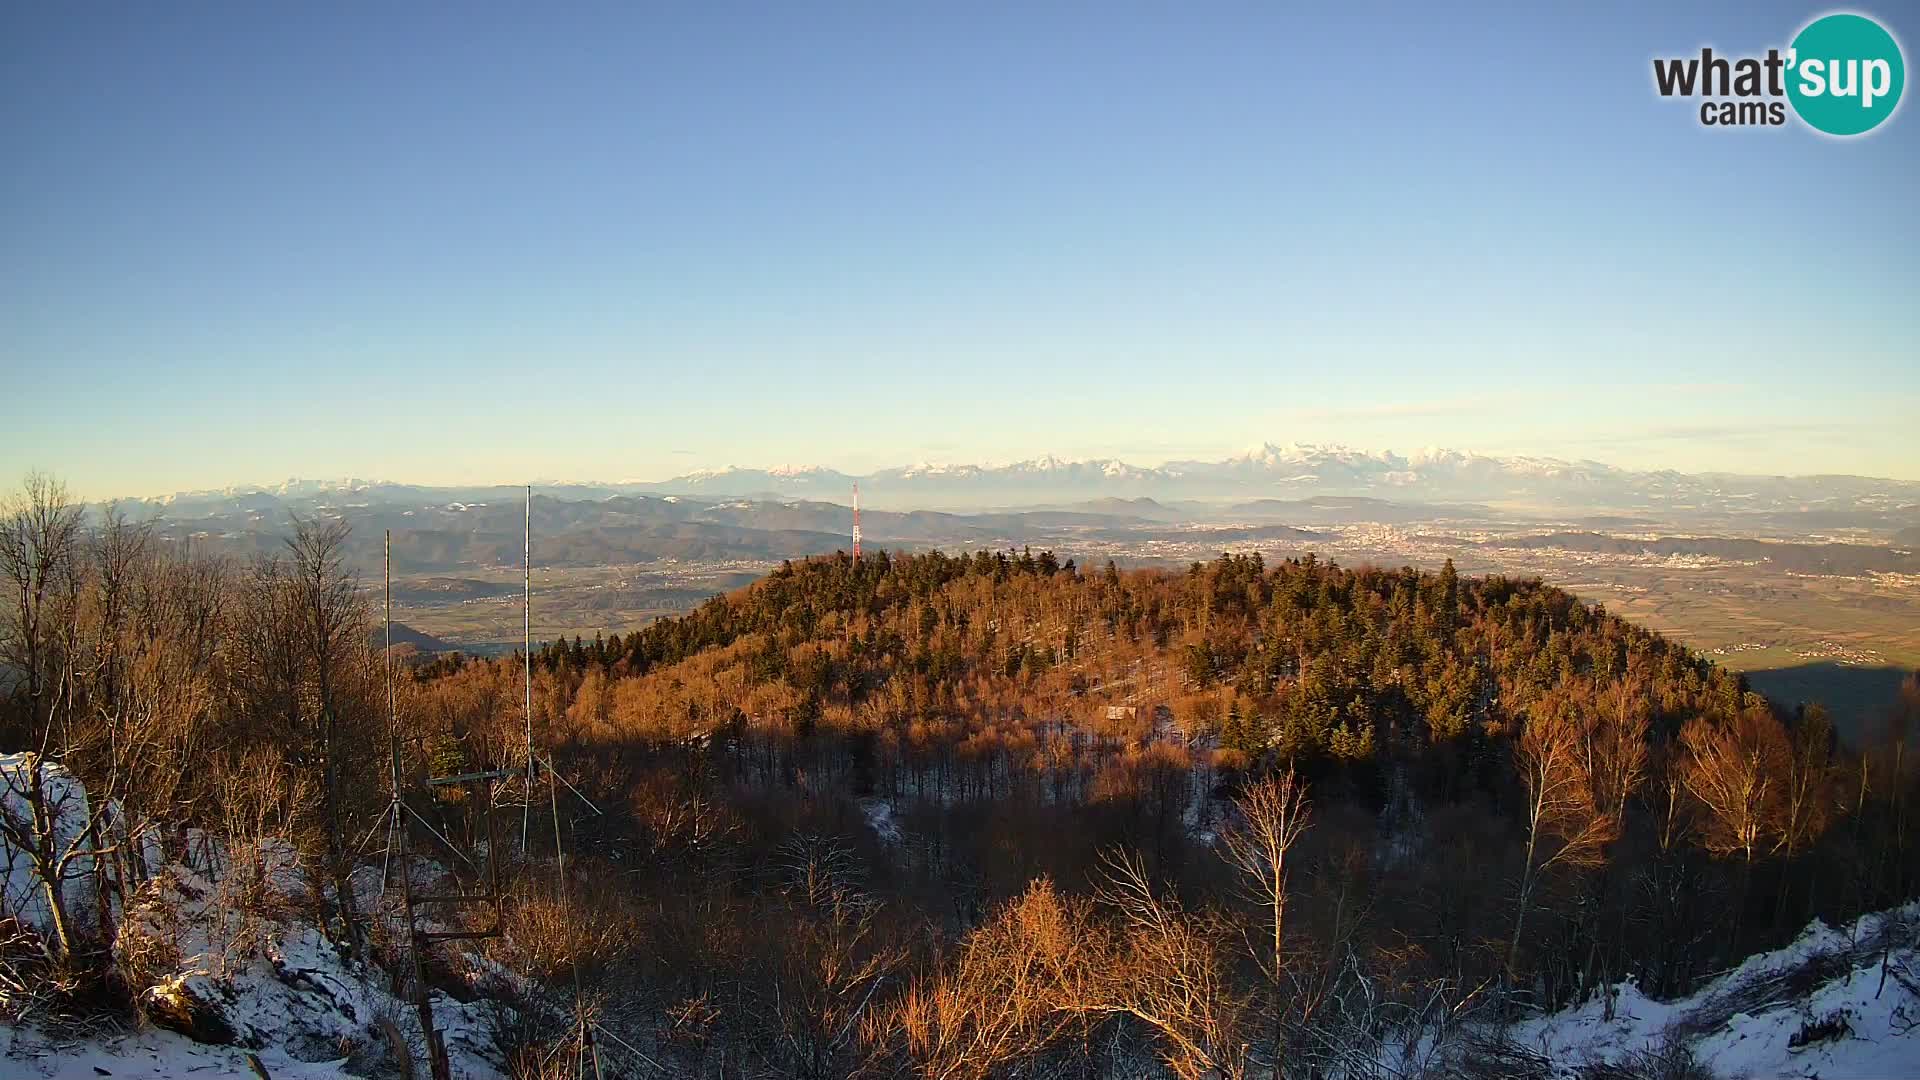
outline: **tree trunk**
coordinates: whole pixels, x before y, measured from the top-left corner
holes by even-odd
[[[89,823],[87,833],[89,843],[93,852],[92,856],[98,929],[103,945],[110,950],[114,943],[114,921],[112,915],[111,894],[109,890],[114,887],[112,866],[104,855],[108,847],[101,842],[100,819],[96,814]]]
[[[343,844],[338,789],[338,763],[337,726],[332,710],[328,707],[323,718],[325,749],[324,789],[325,813],[327,820],[327,852],[335,884],[337,907],[342,921],[345,940],[351,958],[358,960],[360,956],[359,930]]]
[[[70,961],[75,952],[75,942],[66,902],[59,855],[57,823],[47,805],[42,758],[35,754],[27,771],[27,790],[23,793],[31,811],[33,834],[29,854],[47,900],[52,933],[50,940],[43,937],[42,948],[50,963],[57,965]]]
[[[1515,972],[1514,967],[1521,938],[1524,919],[1529,905],[1534,873],[1533,866],[1537,840],[1537,824],[1531,828],[1527,845],[1514,927],[1507,952],[1503,969],[1504,990],[1511,991]]]

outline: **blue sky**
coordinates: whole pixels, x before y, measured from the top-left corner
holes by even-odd
[[[1692,105],[1653,94],[1649,58],[1781,46],[1822,6],[1439,10],[1427,4],[1291,13],[1274,4],[573,4],[545,18],[523,5],[187,4],[6,5],[0,18],[0,384],[9,387],[0,469],[52,468],[91,497],[311,476],[449,482],[662,477],[704,466],[820,463],[856,470],[923,459],[1004,461],[1028,456],[1221,457],[1263,440],[1588,457],[1636,467],[1920,476],[1920,221],[1914,196],[1920,122],[1909,102],[1879,133],[1842,143],[1802,129],[1704,130]],[[1920,14],[1880,10],[1902,41],[1920,40]]]

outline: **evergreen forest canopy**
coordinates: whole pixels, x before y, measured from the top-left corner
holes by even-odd
[[[1841,746],[1818,705],[1783,714],[1725,669],[1542,582],[1230,555],[1177,572],[1084,567],[1026,550],[791,561],[755,585],[620,637],[546,644],[532,658],[533,738],[585,800],[554,801],[568,848],[563,887],[539,844],[511,855],[507,935],[482,947],[541,994],[569,995],[575,972],[607,1023],[697,1072],[719,1051],[748,1075],[989,1077],[1017,1068],[1097,1074],[1127,1055],[1155,1054],[1177,1076],[1311,1074],[1381,1045],[1389,1032],[1578,1001],[1627,976],[1653,995],[1675,995],[1818,914],[1833,920],[1914,896],[1907,725],[1920,717],[1920,682],[1911,679],[1865,746]],[[358,841],[388,805],[387,683],[372,609],[345,567],[343,525],[295,519],[286,551],[241,563],[197,555],[114,513],[89,525],[55,483],[35,478],[8,508],[0,543],[9,690],[0,747],[72,769],[123,835],[202,828],[242,843],[287,839],[334,889],[316,895],[310,917],[356,953],[390,951],[346,887]],[[523,659],[452,655],[416,662],[396,687],[402,770],[421,820],[450,835],[475,834],[475,806],[413,781],[524,762]],[[55,924],[18,963],[83,985],[87,972],[139,997],[103,918],[90,933],[61,899],[77,840],[10,812],[6,839],[41,865]],[[527,1029],[525,1062],[565,1033]]]

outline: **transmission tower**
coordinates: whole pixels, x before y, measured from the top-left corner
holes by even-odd
[[[861,534],[859,488],[856,480],[853,485],[852,551],[852,557],[857,563],[861,557]]]

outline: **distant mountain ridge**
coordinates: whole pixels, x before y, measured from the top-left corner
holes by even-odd
[[[870,505],[1007,506],[1078,499],[1304,500],[1333,497],[1390,498],[1397,501],[1519,502],[1586,509],[1615,509],[1869,511],[1920,510],[1920,482],[1851,476],[1794,477],[1628,470],[1596,461],[1519,456],[1505,457],[1432,447],[1409,455],[1336,446],[1266,444],[1218,461],[1180,460],[1146,468],[1115,459],[1067,460],[1049,456],[1002,465],[924,464],[884,469],[858,476],[830,469],[762,470],[732,467],[689,474],[651,486],[653,490],[708,495],[728,494],[838,496],[858,480]]]
[[[1290,500],[1362,497],[1402,501],[1515,502],[1586,509],[1645,509],[1885,514],[1920,510],[1920,482],[1840,475],[1795,477],[1629,470],[1596,461],[1493,455],[1433,447],[1407,455],[1334,446],[1267,443],[1218,461],[1184,460],[1144,467],[1113,459],[1066,460],[1050,455],[1003,465],[922,463],[854,474],[819,465],[705,469],[661,481],[536,483],[535,491],[575,500],[646,494],[718,498],[848,500],[856,480],[869,506],[968,508],[1068,505],[1106,500]],[[369,502],[446,500],[451,503],[518,498],[518,486],[432,487],[358,480],[288,482],[182,493],[140,502],[168,513],[223,513],[296,504],[350,506]]]

